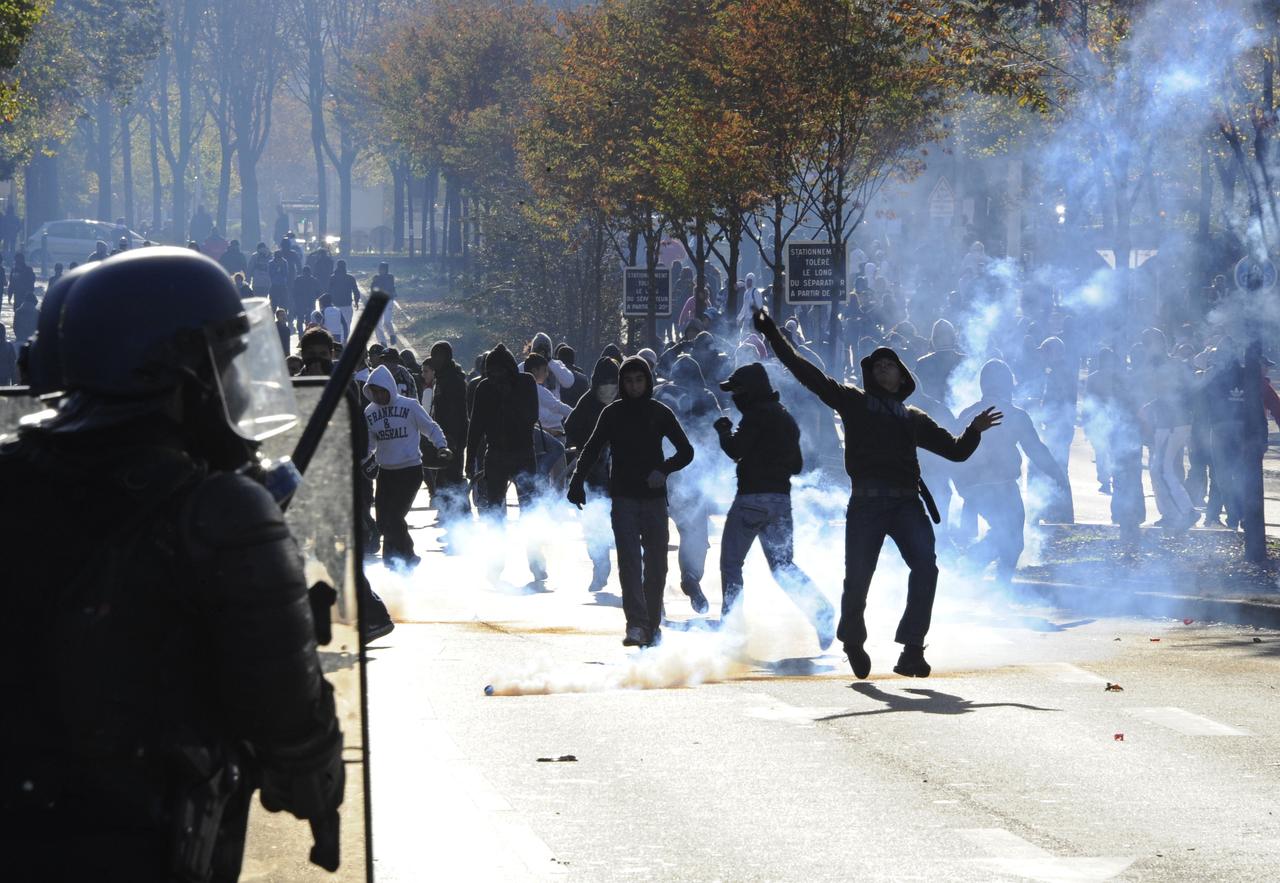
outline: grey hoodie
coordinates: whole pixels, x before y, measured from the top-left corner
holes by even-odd
[[[379,468],[396,469],[422,465],[421,455],[418,438],[423,435],[438,449],[448,447],[443,432],[418,401],[400,394],[395,379],[386,366],[378,366],[370,375],[364,387],[365,396],[371,400],[370,389],[375,387],[385,390],[392,396],[388,405],[369,404],[364,413],[368,427],[369,443],[368,452],[375,455]]]

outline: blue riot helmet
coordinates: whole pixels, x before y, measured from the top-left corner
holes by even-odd
[[[97,267],[97,263],[89,263],[78,267],[62,275],[49,286],[39,308],[36,333],[25,345],[22,359],[25,366],[26,381],[32,395],[40,396],[59,393],[65,389],[60,358],[59,335],[59,325],[66,296],[73,284],[93,268]]]
[[[170,246],[122,252],[102,261],[76,280],[66,295],[61,317],[59,349],[65,388],[75,399],[92,401],[104,419],[170,408],[175,392],[182,391],[181,422],[194,442],[209,432],[224,438],[209,440],[212,445],[226,450],[226,428],[243,442],[256,443],[296,424],[297,408],[269,302],[264,299],[241,300],[230,277],[217,262],[198,253]]]

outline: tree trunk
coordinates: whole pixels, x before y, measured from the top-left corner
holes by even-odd
[[[445,196],[442,207],[441,224],[441,240],[439,252],[439,264],[443,269],[446,265],[451,243],[449,233],[451,222],[451,214],[452,202],[450,196],[452,184],[447,178],[445,184]]]
[[[350,255],[352,241],[352,189],[353,167],[355,158],[354,153],[344,152],[341,161],[336,167],[339,183],[340,194],[339,221],[339,252],[344,256]]]
[[[393,251],[399,254],[404,248],[405,229],[404,218],[404,199],[405,177],[401,161],[389,162],[393,185]]]
[[[154,118],[149,118],[149,154],[151,177],[151,236],[156,237],[162,226],[163,204],[163,186],[161,174],[159,142],[157,136],[156,124]]]
[[[112,143],[113,119],[111,103],[107,96],[98,99],[95,109],[96,147],[95,168],[99,190],[98,194],[97,213],[98,219],[106,221],[113,220],[112,207]]]
[[[463,270],[467,268],[469,259],[470,229],[470,199],[459,194],[460,222],[461,254]]]
[[[231,187],[232,160],[234,153],[234,148],[230,140],[220,143],[219,179],[217,197],[217,223],[220,231],[226,236],[228,229],[229,206]],[[182,205],[185,212],[185,196]],[[245,243],[241,241],[242,249]],[[240,236],[243,237],[243,229]]]
[[[450,218],[447,231],[448,241],[447,252],[451,255],[459,255],[463,253],[462,228],[461,193],[460,182],[446,179],[446,197]]]
[[[241,186],[241,235],[242,243],[246,251],[251,251],[258,241],[262,241],[258,182],[256,170],[256,158],[249,155],[247,151],[240,149],[238,153],[238,168]]]
[[[429,250],[429,255],[433,258],[437,256],[436,204],[439,196],[439,173],[437,168],[432,167],[427,170],[425,181],[424,214],[423,222],[424,226],[423,248],[425,253]]]
[[[1198,222],[1197,231],[1197,239],[1202,243],[1208,241],[1210,234],[1210,224],[1212,203],[1213,183],[1210,165],[1210,158],[1208,150],[1204,149],[1201,155]]]
[[[316,229],[317,235],[322,241],[327,232],[328,195],[327,180],[327,169],[323,147],[323,131],[317,127],[313,117],[311,133],[314,160],[316,171],[316,180],[318,211]]]
[[[51,155],[47,155],[44,151],[37,151],[27,166],[25,177],[25,210],[27,231],[30,235],[46,222],[59,219],[61,215],[58,196],[58,144],[45,145]]]
[[[132,114],[126,109],[121,108],[121,121],[122,186],[123,206],[125,223],[128,228],[133,228],[135,224],[134,188],[132,158],[132,134],[131,130]]]
[[[406,162],[405,187],[407,218],[407,225],[409,233],[408,255],[411,260],[415,253],[413,223],[414,219],[413,176],[411,168]],[[425,257],[425,242],[422,251]]]

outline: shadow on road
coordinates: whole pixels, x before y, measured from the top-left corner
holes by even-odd
[[[869,710],[848,712],[815,719],[820,722],[847,718],[901,712],[911,712],[942,715],[953,715],[966,714],[980,709],[1005,707],[1044,712],[1055,712],[1061,709],[1042,707],[1020,703],[997,702],[989,703],[975,703],[961,697],[929,689],[909,689],[904,691],[920,698],[913,698],[887,692],[870,683],[860,682],[851,685],[851,689],[870,699],[883,703],[885,707]]]

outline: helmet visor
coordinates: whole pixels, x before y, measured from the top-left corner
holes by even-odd
[[[293,427],[298,421],[297,405],[274,320],[270,301],[263,297],[243,300],[247,330],[242,322],[236,332],[219,336],[215,332],[210,334],[209,346],[228,422],[238,435],[249,441],[261,441]]]

